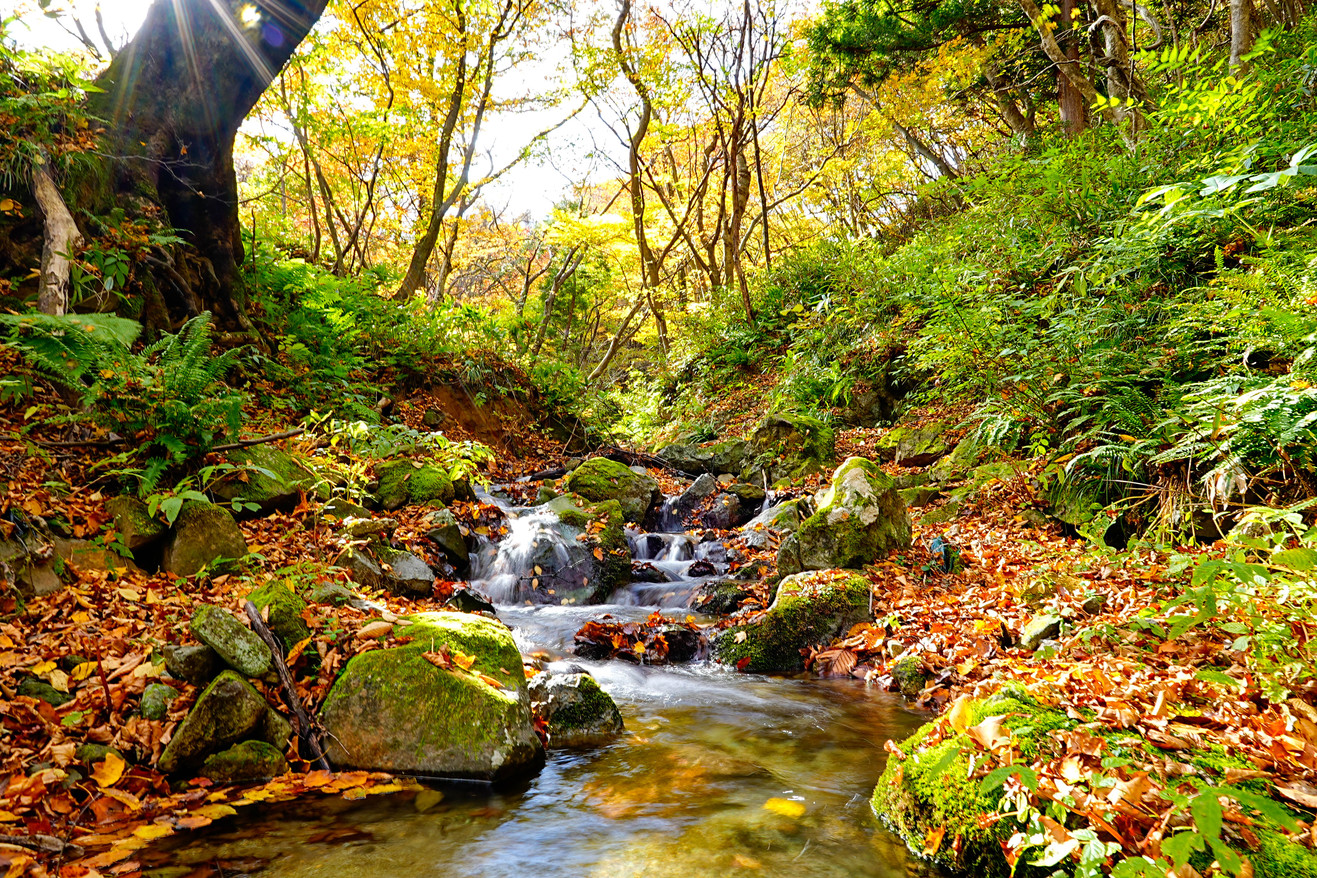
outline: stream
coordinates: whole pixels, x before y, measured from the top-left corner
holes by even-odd
[[[517,600],[518,567],[570,550],[571,536],[540,509],[509,510],[512,527],[505,547],[477,561],[472,583],[491,594],[524,653],[549,653],[551,670],[586,669],[616,701],[627,730],[614,744],[589,750],[551,752],[541,773],[516,785],[495,788],[473,783],[438,784],[442,796],[406,794],[354,802],[335,800],[291,802],[173,842],[161,851],[180,876],[191,867],[213,864],[224,874],[298,878],[302,876],[480,878],[629,878],[698,878],[740,873],[807,878],[903,878],[922,869],[872,815],[868,800],[885,762],[884,740],[907,737],[925,718],[905,709],[902,698],[850,680],[808,680],[740,674],[711,663],[653,668],[619,661],[587,661],[570,655],[573,633],[589,619],[608,612],[619,620],[644,618],[656,608],[682,619],[691,593],[707,576],[686,577],[687,571],[726,570],[722,545],[679,534],[628,534],[637,560],[647,560],[675,581],[627,586],[606,605],[528,605]]]

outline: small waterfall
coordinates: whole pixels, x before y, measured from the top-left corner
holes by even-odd
[[[563,593],[586,588],[590,561],[587,550],[576,538],[582,531],[562,523],[556,513],[545,507],[524,508],[505,508],[510,531],[502,541],[485,545],[473,561],[472,584],[486,593],[494,603],[512,604],[531,599],[543,600],[543,596],[535,594],[535,585],[542,585],[545,592]]]

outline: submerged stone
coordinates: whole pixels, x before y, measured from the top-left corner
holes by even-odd
[[[532,724],[529,698],[520,655],[510,631],[498,621],[470,614],[439,612],[414,615],[394,629],[398,635],[412,638],[403,646],[366,652],[352,659],[329,693],[322,710],[322,721],[328,733],[331,760],[336,767],[394,771],[430,776],[497,780],[531,773],[543,760],[543,750]],[[442,652],[474,658],[470,670],[439,668],[424,656]]]

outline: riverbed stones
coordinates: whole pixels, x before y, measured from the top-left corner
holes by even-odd
[[[529,697],[519,652],[509,630],[496,620],[463,613],[435,612],[408,617],[394,632],[412,639],[403,646],[366,652],[352,659],[331,690],[322,709],[322,721],[328,733],[329,758],[336,767],[394,771],[430,776],[499,780],[529,773],[543,761],[543,749],[533,729]],[[438,667],[425,656],[446,653],[455,659],[450,669]],[[470,657],[470,670],[460,666]]]
[[[442,468],[407,459],[378,464],[374,470],[380,485],[375,493],[382,508],[390,511],[406,505],[421,505],[430,504],[447,505],[455,500],[455,490],[449,475]]]
[[[173,532],[166,545],[163,560],[163,568],[167,572],[182,576],[191,576],[221,559],[236,559],[247,555],[248,548],[242,533],[229,511],[206,501],[188,500],[182,506],[173,526]]]
[[[567,489],[594,503],[613,500],[618,503],[626,521],[632,523],[642,522],[650,510],[659,502],[661,495],[658,483],[649,476],[636,473],[623,464],[601,457],[596,457],[586,461],[566,477],[564,485]]]
[[[206,756],[258,734],[268,709],[266,701],[247,681],[230,669],[222,672],[202,693],[191,711],[175,730],[158,763],[159,770],[166,774],[193,770],[201,765]]]
[[[715,657],[721,662],[748,672],[791,672],[803,669],[803,651],[826,644],[858,623],[869,619],[870,585],[864,576],[839,570],[795,574],[783,579],[772,604],[760,620],[730,628],[720,634],[714,644]]]
[[[352,546],[345,548],[334,562],[335,566],[344,568],[355,582],[368,588],[380,589],[398,595],[427,595],[433,592],[435,577],[433,572],[423,560],[409,552],[396,550],[375,542],[368,549]]]
[[[530,682],[528,688],[534,715],[544,721],[548,732],[550,748],[568,748],[594,746],[610,742],[624,731],[623,719],[614,701],[588,673],[556,674],[541,671]]]
[[[272,667],[272,655],[269,648],[258,636],[227,611],[212,605],[202,604],[196,608],[190,622],[190,630],[199,641],[212,649],[226,665],[247,677],[261,677],[270,672]]]
[[[253,446],[229,452],[226,456],[227,461],[239,469],[225,475],[211,486],[210,491],[215,498],[226,503],[239,499],[247,503],[255,504],[264,512],[293,505],[298,501],[302,493],[311,491],[316,481],[315,476],[290,453],[268,444]]]
[[[835,472],[831,486],[821,495],[818,510],[803,522],[796,533],[784,540],[778,554],[778,569],[783,573],[838,568],[859,568],[876,560],[894,550],[908,548],[911,542],[911,525],[907,509],[891,478],[869,460],[853,457],[844,462]]]
[[[254,783],[281,776],[289,771],[289,766],[283,754],[275,747],[263,741],[247,740],[205,758],[199,774],[215,783],[221,784]]]

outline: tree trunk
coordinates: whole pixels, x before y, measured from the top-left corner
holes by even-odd
[[[199,305],[213,312],[219,325],[229,329],[250,327],[235,296],[238,266],[243,259],[233,147],[239,126],[323,12],[328,0],[155,0],[140,31],[97,80],[101,92],[91,96],[91,111],[107,120],[110,148],[116,152],[114,190],[130,200],[140,196],[164,208],[168,221],[193,248],[180,265]],[[167,304],[171,320],[188,315],[190,306],[176,290]]]
[[[1244,57],[1251,51],[1256,33],[1256,12],[1252,0],[1230,0],[1230,67],[1236,71],[1244,67]]]
[[[67,311],[72,252],[82,243],[82,236],[50,173],[48,164],[42,159],[32,163],[32,185],[34,196],[43,216],[44,226],[44,238],[40,269],[38,308],[42,314],[61,315]]]
[[[1057,77],[1058,83],[1058,102],[1061,120],[1068,136],[1075,137],[1087,128],[1088,114],[1083,95],[1064,74]],[[1063,47],[1066,57],[1077,67],[1080,60],[1078,35],[1075,30],[1077,6],[1075,0],[1062,0],[1061,6],[1064,32],[1063,37],[1064,43]]]

